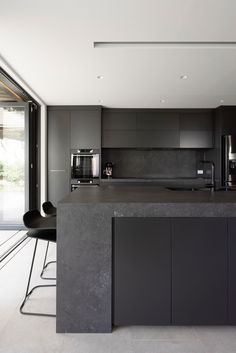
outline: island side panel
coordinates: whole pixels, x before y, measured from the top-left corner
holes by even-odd
[[[70,203],[61,203],[58,208],[57,223],[57,319],[57,333],[63,333],[68,332],[72,333],[93,332],[101,333],[106,332],[111,332],[112,328],[111,313],[111,257],[112,209],[110,205],[98,204],[93,205]]]

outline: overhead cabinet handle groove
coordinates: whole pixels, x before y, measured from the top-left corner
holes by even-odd
[[[51,169],[50,172],[65,172],[65,170],[53,169]]]

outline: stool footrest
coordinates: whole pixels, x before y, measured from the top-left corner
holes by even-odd
[[[20,312],[25,315],[32,315],[41,316],[56,317],[56,315],[54,314],[48,314],[35,312],[31,312],[23,311],[23,309],[26,303],[30,296],[33,292],[35,289],[45,287],[56,287],[56,284],[51,284],[53,285],[38,285],[32,288],[29,292],[25,297],[25,298],[22,303],[20,307]]]
[[[44,277],[43,275],[45,271],[48,266],[49,265],[57,262],[55,261],[48,261],[50,262],[46,263],[46,266],[45,264],[41,272],[40,277],[45,280],[56,280],[56,277]]]

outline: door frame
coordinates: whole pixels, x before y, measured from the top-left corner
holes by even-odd
[[[0,102],[0,107],[24,107],[25,113],[25,188],[25,212],[30,209],[37,208],[38,200],[38,173],[38,146],[37,142],[38,138],[37,132],[38,122],[38,107],[35,103],[30,101],[31,102]],[[7,224],[0,224],[0,229],[23,229],[25,228],[23,224],[14,224],[14,225],[5,223]]]

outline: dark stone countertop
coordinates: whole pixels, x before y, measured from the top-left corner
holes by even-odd
[[[200,203],[204,204],[208,203],[213,204],[220,204],[236,203],[236,191],[221,191],[211,192],[210,190],[202,191],[175,191],[166,189],[164,186],[156,185],[153,183],[150,185],[145,185],[135,184],[129,185],[125,184],[115,185],[114,184],[95,186],[83,186],[74,191],[64,199],[63,198],[62,203],[96,204],[105,203],[109,203],[113,204],[120,203],[155,203],[159,204],[192,203],[190,204]]]

